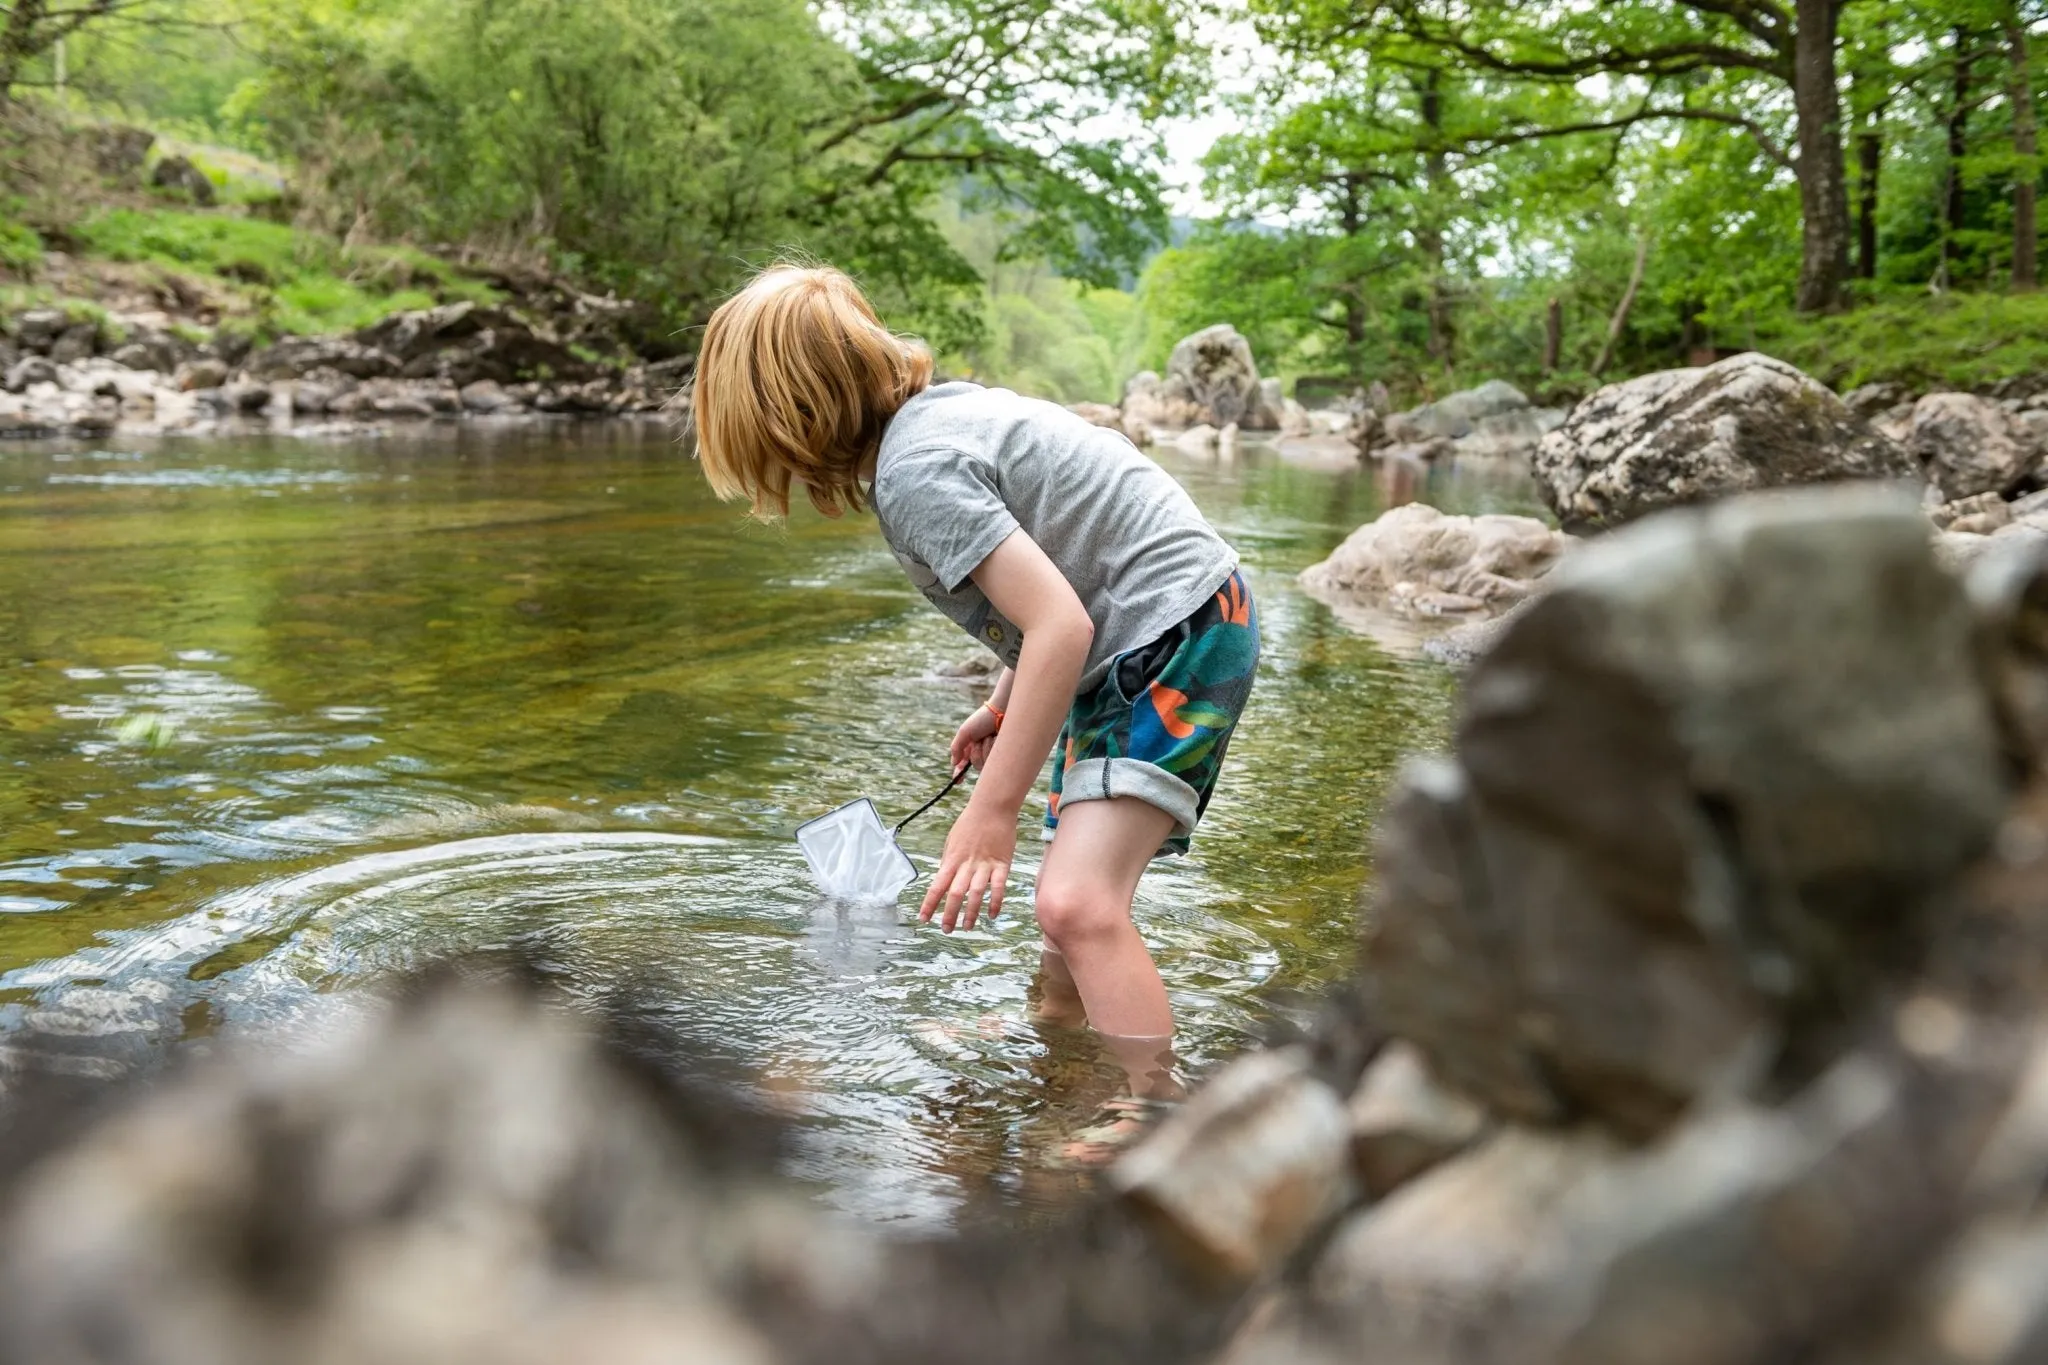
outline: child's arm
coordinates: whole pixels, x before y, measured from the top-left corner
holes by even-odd
[[[957,773],[963,765],[970,764],[978,768],[985,765],[1001,723],[1001,716],[1007,712],[1014,683],[1015,671],[1004,667],[987,703],[970,714],[958,729],[950,747],[953,769]]]
[[[973,572],[972,577],[993,606],[1021,630],[1024,640],[1009,694],[1006,718],[966,808],[949,833],[940,869],[923,901],[919,918],[929,921],[943,903],[942,927],[949,933],[964,910],[964,927],[974,928],[985,895],[990,917],[999,913],[1009,868],[1015,852],[1017,819],[1068,714],[1093,638],[1093,624],[1070,584],[1031,538],[1021,530],[1012,533]]]

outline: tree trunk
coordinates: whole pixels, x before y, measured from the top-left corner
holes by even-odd
[[[1548,301],[1546,311],[1545,343],[1542,366],[1542,373],[1547,376],[1555,373],[1561,362],[1563,323],[1561,301],[1553,296]]]
[[[1838,0],[1796,0],[1796,30],[1794,35],[1793,82],[1799,149],[1797,169],[1803,220],[1803,253],[1796,302],[1802,312],[1821,312],[1838,308],[1842,300],[1842,284],[1848,271],[1849,220],[1836,67]]]
[[[2012,139],[2016,162],[2013,192],[2013,241],[2011,284],[2014,291],[2031,291],[2038,285],[2038,248],[2037,203],[2039,170],[2035,159],[2037,151],[2037,123],[2032,89],[2026,27],[2016,2],[2008,8],[2004,31],[2011,70]]]
[[[1365,330],[1365,316],[1363,280],[1354,273],[1341,282],[1345,335],[1347,347],[1347,369],[1354,378],[1362,377],[1361,355]],[[1359,200],[1360,172],[1348,172],[1344,179],[1344,188],[1340,208],[1340,224],[1347,244],[1359,234],[1363,217]],[[1347,252],[1347,267],[1352,259]]]
[[[20,79],[22,68],[39,50],[36,45],[37,31],[46,16],[47,0],[17,0],[7,17],[5,28],[0,30],[0,103],[10,99],[13,85]]]
[[[1875,114],[1869,125],[1859,133],[1857,141],[1859,168],[1857,277],[1866,280],[1875,280],[1878,249],[1877,215],[1882,164],[1882,141]]]
[[[1429,355],[1447,368],[1451,366],[1454,341],[1445,271],[1445,246],[1441,215],[1448,164],[1441,140],[1442,116],[1441,72],[1431,68],[1420,90],[1422,119],[1428,131],[1429,146],[1425,159],[1425,205],[1417,242],[1429,273],[1427,310]]]
[[[1629,280],[1623,295],[1611,320],[1606,339],[1601,350],[1592,367],[1592,373],[1597,379],[1610,362],[1638,294],[1644,276],[1650,244],[1649,236],[1646,232],[1639,240],[1637,251]]]
[[[1963,226],[1966,210],[1962,162],[1967,152],[1968,104],[1971,92],[1973,59],[1968,32],[1959,26],[1954,31],[1954,53],[1951,108],[1947,123],[1947,163],[1945,203],[1938,265],[1933,283],[1936,288],[1944,290],[1952,287],[1956,239]]]

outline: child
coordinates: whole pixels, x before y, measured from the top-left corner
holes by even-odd
[[[1257,619],[1234,554],[1173,480],[1123,438],[1052,404],[968,383],[931,384],[932,356],[919,344],[887,332],[853,281],[835,269],[782,266],[764,272],[712,316],[699,360],[694,401],[700,456],[711,487],[722,497],[747,497],[758,516],[786,515],[793,482],[829,517],[871,504],[886,540],[922,594],[1006,664],[990,701],[966,718],[951,743],[952,763],[982,769],[920,909],[921,921],[938,915],[946,933],[1002,910],[1021,809],[1055,743],[1062,745],[1045,822],[1051,841],[1037,880],[1035,906],[1050,975],[1073,986],[1089,1022],[1124,1057],[1161,1053],[1174,1030],[1167,992],[1130,915],[1137,882],[1154,855],[1184,850],[1212,792],[1230,734],[1250,692],[1258,651]]]

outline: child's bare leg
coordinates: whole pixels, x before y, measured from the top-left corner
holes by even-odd
[[[1063,1027],[1078,1027],[1087,1023],[1086,1011],[1071,973],[1060,953],[1048,940],[1042,944],[1039,970],[1033,983],[1032,1000],[1034,1018],[1046,1023]]]
[[[1037,882],[1035,908],[1040,927],[1066,965],[1093,1027],[1104,1035],[1158,1041],[1158,1051],[1167,1047],[1174,1026],[1163,982],[1130,916],[1135,890],[1145,868],[1174,827],[1173,816],[1137,798],[1121,797],[1062,806],[1057,834],[1046,853]]]

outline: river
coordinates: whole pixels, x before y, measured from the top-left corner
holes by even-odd
[[[864,518],[761,527],[711,499],[693,463],[657,428],[592,424],[492,431],[442,426],[371,440],[262,439],[0,446],[0,1074],[25,1064],[100,1075],[232,1034],[289,1042],[317,1032],[381,973],[451,951],[516,949],[577,1000],[622,1001],[665,1032],[732,1056],[799,1122],[786,1165],[831,1204],[873,1221],[942,1226],[973,1207],[1056,1205],[1082,1182],[1056,1155],[1114,1085],[1086,1038],[1033,1024],[1029,999],[1037,943],[1021,894],[995,929],[944,937],[900,912],[849,911],[817,900],[789,835],[804,818],[864,794],[898,818],[944,782],[946,741],[976,695],[945,672],[976,646],[921,602]],[[1270,1029],[1348,967],[1369,824],[1404,756],[1444,743],[1453,683],[1437,666],[1390,657],[1299,593],[1292,578],[1398,494],[1457,510],[1534,510],[1526,482],[1510,473],[1448,468],[1400,491],[1346,460],[1302,463],[1255,446],[1226,461],[1157,454],[1245,558],[1267,642],[1257,691],[1194,854],[1148,873],[1137,908],[1184,1025],[1179,1049],[1196,1075]],[[904,839],[915,857],[935,855],[947,823],[931,815]],[[1018,880],[1027,884],[1039,848],[1025,841]]]

